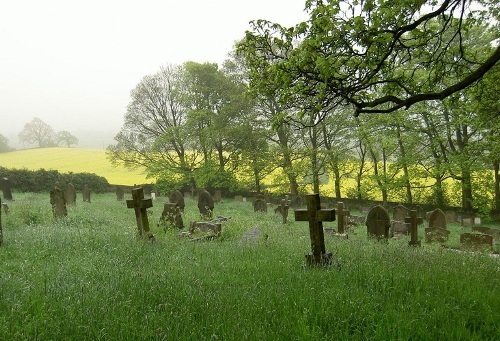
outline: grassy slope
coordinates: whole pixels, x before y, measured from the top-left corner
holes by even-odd
[[[22,150],[6,153],[0,153],[0,165],[7,168],[25,169],[32,170],[44,169],[49,170],[57,170],[62,173],[67,173],[71,172],[76,173],[94,173],[107,179],[109,183],[113,184],[132,185],[138,183],[149,183],[143,171],[139,169],[128,169],[122,166],[115,167],[106,159],[105,150],[72,148],[37,148],[35,149]]]
[[[334,254],[335,264],[327,269],[304,268],[304,255],[310,248],[307,223],[290,221],[283,226],[278,216],[253,212],[250,203],[227,200],[216,206],[214,214],[233,217],[223,227],[222,237],[218,241],[194,243],[176,236],[178,231],[164,231],[156,226],[165,198],[156,199],[149,218],[157,242],[152,244],[135,241],[134,213],[110,194],[94,195],[92,204],[80,203],[70,208],[67,220],[52,223],[47,195],[19,194],[11,204],[11,214],[4,216],[4,245],[0,247],[0,339],[133,340],[476,340],[498,340],[500,335],[500,261],[487,255],[446,251],[436,245],[424,245],[420,248],[407,248],[407,238],[382,244],[366,240],[366,227],[359,226],[347,241],[326,236],[326,248]],[[241,244],[243,233],[257,227],[269,238]],[[196,201],[187,200],[184,223],[198,219]],[[452,235],[463,231],[462,227],[452,225]]]

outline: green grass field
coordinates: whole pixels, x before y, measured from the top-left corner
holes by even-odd
[[[356,227],[347,240],[326,235],[326,248],[334,254],[334,264],[325,268],[305,267],[305,256],[310,247],[307,223],[291,221],[283,225],[280,217],[271,213],[254,213],[250,203],[225,200],[215,207],[214,214],[232,217],[223,224],[221,237],[217,241],[194,242],[178,237],[178,230],[164,230],[156,226],[166,198],[157,198],[148,217],[157,242],[136,241],[135,214],[111,194],[95,194],[90,204],[79,201],[75,207],[69,207],[68,218],[56,222],[52,221],[48,194],[30,194],[14,193],[16,201],[9,202],[11,213],[2,215],[4,242],[0,249],[0,340],[468,340],[500,340],[500,260],[488,254],[451,251],[434,244],[416,248],[408,247],[406,238],[391,240],[386,244],[368,240],[365,226]],[[199,218],[196,201],[187,199],[184,220],[186,225]],[[449,246],[458,246],[456,236],[467,229],[452,224]],[[261,231],[260,239],[243,242],[243,234],[255,228]]]
[[[110,184],[132,185],[137,184],[149,183],[152,181],[147,179],[143,169],[131,169],[120,166],[114,166],[106,159],[105,150],[72,148],[37,148],[33,149],[21,150],[5,153],[0,153],[0,165],[6,168],[36,170],[40,169],[51,170],[56,170],[62,173],[94,173],[107,179]]]

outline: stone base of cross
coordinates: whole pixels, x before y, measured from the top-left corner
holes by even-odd
[[[138,230],[138,238],[146,238],[149,240],[154,241],[154,236],[151,232],[149,227],[149,223],[147,215],[147,208],[153,207],[152,199],[144,199],[144,192],[142,187],[132,189],[132,200],[126,200],[127,208],[133,208],[135,212],[136,219]]]
[[[306,260],[308,265],[317,265],[330,264],[332,259],[332,253],[325,250],[324,234],[322,222],[325,221],[335,221],[335,209],[321,209],[319,194],[311,194],[306,196],[307,202],[307,209],[303,209],[295,210],[295,221],[309,221],[309,230],[311,242],[311,247],[312,251],[306,255]]]
[[[404,222],[410,225],[410,240],[408,244],[411,246],[421,246],[421,242],[418,238],[418,225],[422,224],[423,223],[423,219],[421,217],[417,217],[417,211],[413,209],[410,213],[410,217],[406,217]]]

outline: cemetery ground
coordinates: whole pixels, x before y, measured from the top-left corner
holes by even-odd
[[[14,193],[15,201],[9,202],[10,213],[2,215],[4,241],[0,249],[0,340],[47,340],[51,339],[100,340],[122,339],[139,340],[486,340],[500,340],[500,259],[490,253],[453,251],[439,245],[424,243],[424,224],[418,228],[422,247],[408,247],[409,237],[380,242],[366,238],[366,225],[355,226],[346,240],[325,233],[326,250],[333,253],[331,266],[305,267],[305,255],[311,248],[307,222],[294,221],[292,211],[286,225],[279,214],[254,212],[251,203],[224,199],[215,206],[214,214],[232,218],[223,223],[220,238],[210,241],[193,242],[178,236],[179,229],[165,229],[157,226],[166,198],[158,197],[147,215],[156,241],[136,240],[137,229],[134,214],[123,201],[117,201],[115,194],[93,194],[91,204],[78,199],[76,206],[68,205],[68,217],[53,222],[48,193],[34,194]],[[185,224],[200,220],[196,201],[188,198],[183,216]],[[470,230],[457,224],[451,224],[448,246],[459,247],[459,234]],[[327,222],[324,227],[336,227],[336,222]],[[493,252],[500,251],[497,243]]]

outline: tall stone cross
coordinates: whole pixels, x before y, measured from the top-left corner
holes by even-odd
[[[421,246],[421,243],[419,239],[418,241],[418,225],[422,224],[423,223],[423,219],[421,217],[417,217],[417,211],[415,210],[411,210],[410,213],[410,217],[406,217],[404,222],[410,225],[410,238],[409,245],[412,246]]]
[[[335,221],[335,209],[321,209],[319,194],[311,194],[306,196],[307,202],[307,209],[303,209],[295,210],[295,221],[309,221],[309,230],[311,242],[311,247],[312,251],[306,255],[307,263],[310,265],[329,264],[331,260],[332,253],[325,251],[324,232],[322,222],[325,221]]]
[[[144,192],[142,187],[132,189],[132,200],[126,200],[127,208],[134,208],[138,230],[138,237],[141,238],[146,236],[150,239],[154,240],[154,237],[150,231],[149,227],[149,223],[147,215],[147,208],[153,207],[152,199],[144,199]]]

